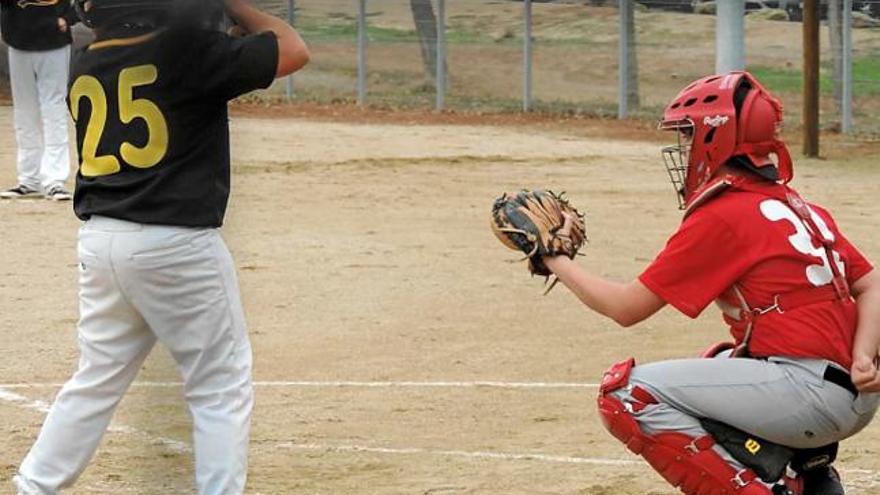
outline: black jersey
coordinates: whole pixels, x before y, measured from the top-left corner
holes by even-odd
[[[29,51],[45,51],[57,49],[70,44],[72,40],[70,29],[78,20],[69,0],[0,0],[0,30],[4,42],[15,49]],[[64,18],[69,28],[63,32],[58,25],[58,18]]]
[[[230,161],[227,101],[255,89],[268,87],[275,77],[278,60],[277,40],[271,32],[237,39],[220,32],[194,29],[161,31],[123,38],[98,41],[78,53],[72,68],[68,102],[76,125],[80,167],[77,175],[74,208],[78,217],[84,220],[99,215],[141,223],[202,227],[218,227],[222,224],[228,200],[230,181]]]

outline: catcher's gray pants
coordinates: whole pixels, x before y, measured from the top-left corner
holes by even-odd
[[[659,403],[645,408],[634,416],[646,434],[661,432],[679,432],[696,438],[707,435],[697,418],[714,419],[775,443],[796,448],[812,448],[834,443],[857,433],[870,422],[878,406],[879,394],[860,394],[857,399],[847,390],[822,378],[827,366],[837,366],[820,359],[797,359],[776,357],[765,360],[719,357],[714,359],[689,359],[665,361],[639,365],[633,368],[629,383],[639,385],[652,393]],[[737,470],[744,468],[722,448],[715,445],[715,450]],[[622,388],[612,394],[624,402],[636,401]]]
[[[233,261],[217,229],[200,229],[144,225],[113,219],[96,217],[82,225],[79,238],[80,282],[79,369],[58,394],[37,440],[20,467],[16,483],[20,494],[52,494],[74,482],[91,459],[110,421],[115,408],[157,340],[168,347],[184,378],[184,393],[192,417],[197,487],[201,495],[233,495],[243,493],[246,479],[250,421],[253,402],[251,349],[245,326]]]
[[[13,100],[14,120],[18,152],[17,166],[18,183],[37,191],[46,189],[56,184],[63,184],[69,176],[71,163],[68,141],[68,112],[66,102],[69,67],[71,49],[69,45],[55,50],[43,51],[25,51],[9,48],[10,77]]]

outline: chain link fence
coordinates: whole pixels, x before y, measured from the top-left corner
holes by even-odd
[[[617,114],[619,17],[616,0],[533,0],[530,10],[522,0],[255,0],[258,5],[283,18],[291,17],[312,48],[313,62],[290,83],[280,82],[273,87],[271,95],[292,95],[296,100],[326,103],[362,103],[384,108],[436,108],[436,26],[439,1],[445,4],[445,87],[443,105],[445,109],[487,112],[530,110],[613,117]],[[716,16],[696,14],[692,0],[647,0],[636,4],[634,38],[638,104],[629,104],[629,115],[656,119],[663,106],[685,83],[714,71]],[[750,10],[745,23],[747,67],[784,101],[790,126],[800,123],[802,76],[802,28],[797,9],[800,1],[762,2],[786,9]],[[880,136],[880,20],[880,0],[855,1],[852,60],[855,132]],[[821,126],[826,129],[839,129],[841,113],[835,93],[829,23],[822,22]],[[531,59],[527,58],[526,13],[531,10]],[[363,4],[364,42],[359,48],[359,16]],[[829,4],[823,0],[823,13]],[[695,10],[706,10],[702,3]],[[530,60],[531,71],[524,70]]]
[[[619,19],[616,1],[534,1],[531,6],[532,49],[531,92],[526,92],[526,4],[521,0],[445,0],[446,109],[490,112],[531,110],[613,117],[617,114]],[[364,0],[366,32],[365,60],[365,104],[387,108],[435,108],[437,101],[433,60],[435,35],[426,41],[426,34],[436,29],[437,0]],[[716,16],[694,13],[692,1],[659,0],[636,5],[634,33],[638,74],[638,105],[629,107],[630,116],[656,118],[663,107],[687,82],[714,71]],[[358,103],[358,25],[360,0],[264,0],[259,3],[281,17],[287,17],[288,4],[295,4],[295,24],[313,49],[312,64],[295,78],[294,93],[297,100]],[[802,24],[798,20],[797,1],[789,1],[784,9],[750,10],[745,23],[747,67],[785,102],[789,126],[800,122],[802,75]],[[880,10],[880,0],[856,2],[852,51],[855,132],[880,135],[880,23],[871,16]],[[821,124],[824,129],[839,129],[841,112],[834,91],[829,23],[822,21]],[[429,4],[433,18],[415,11]],[[274,91],[283,94],[286,85],[278,84]]]

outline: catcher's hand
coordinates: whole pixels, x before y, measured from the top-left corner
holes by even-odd
[[[529,261],[528,268],[531,273],[549,277],[552,273],[543,262],[543,256],[564,255],[574,259],[586,240],[584,217],[560,194],[542,190],[523,190],[515,194],[505,193],[493,203],[491,224],[493,232],[502,243],[511,249],[522,251]]]

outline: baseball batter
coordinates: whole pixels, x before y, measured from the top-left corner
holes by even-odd
[[[668,304],[694,319],[714,300],[720,308],[736,343],[711,349],[704,358],[673,360],[635,366],[633,359],[614,365],[604,376],[598,401],[600,416],[610,432],[687,495],[733,494],[744,495],[794,494],[837,495],[844,493],[837,472],[829,466],[836,453],[836,443],[861,431],[877,410],[880,387],[876,363],[880,341],[880,275],[843,234],[827,209],[806,202],[787,185],[793,174],[790,155],[777,134],[782,122],[782,105],[745,71],[703,78],[687,86],[666,108],[660,128],[675,133],[678,143],[663,150],[668,171],[685,212],[683,222],[659,255],[634,282],[620,284],[588,274],[568,256],[548,256],[540,259],[585,305],[625,326],[635,325]]]
[[[197,487],[200,494],[242,494],[246,481],[250,419],[252,407],[251,355],[233,262],[218,230],[223,221],[230,187],[230,163],[227,101],[304,67],[310,57],[305,43],[289,25],[238,0],[228,2],[227,13],[248,35],[237,39],[172,15],[179,0],[76,0],[82,21],[94,29],[97,39],[74,61],[68,100],[76,128],[80,162],[74,201],[76,215],[84,221],[79,236],[80,283],[79,369],[60,391],[35,443],[21,465],[14,482],[20,494],[53,494],[74,482],[92,457],[117,405],[157,340],[169,348],[184,378],[186,399],[192,417]]]

